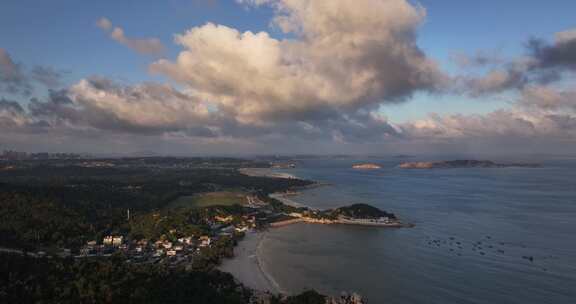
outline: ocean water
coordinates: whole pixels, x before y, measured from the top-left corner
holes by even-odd
[[[345,291],[356,291],[366,296],[370,303],[548,303],[576,303],[576,160],[562,159],[540,161],[545,167],[534,169],[527,168],[406,170],[395,168],[401,159],[362,159],[325,159],[303,160],[298,168],[283,171],[301,177],[331,184],[304,191],[293,200],[317,208],[330,208],[356,203],[368,203],[394,213],[404,221],[416,224],[415,228],[398,229],[332,225],[298,224],[270,230],[262,241],[259,255],[267,270],[285,292],[296,292],[312,288],[331,295]],[[383,164],[382,170],[365,171],[351,169],[352,164],[366,161]]]

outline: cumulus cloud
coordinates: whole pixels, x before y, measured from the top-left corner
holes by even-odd
[[[555,34],[555,38],[556,44],[561,44],[566,42],[570,42],[576,40],[576,29],[570,29],[565,31],[559,32]]]
[[[131,49],[132,49],[139,53],[146,55],[151,55],[156,56],[160,55],[164,53],[165,47],[158,38],[147,38],[139,39],[127,37],[124,32],[124,29],[120,27],[114,27],[112,23],[108,18],[102,17],[95,24],[104,31],[108,33],[111,38],[119,43],[124,45]]]
[[[528,82],[523,71],[511,68],[506,70],[493,70],[482,77],[471,77],[463,78],[467,88],[473,96],[479,96],[483,95],[503,92],[512,88],[516,88],[524,86]]]
[[[165,75],[183,85],[178,89],[167,84],[149,83],[126,85],[99,76],[83,79],[64,89],[59,89],[61,72],[45,67],[35,67],[29,70],[14,62],[6,52],[0,49],[0,91],[11,85],[21,90],[35,81],[51,88],[47,98],[33,98],[26,106],[6,99],[0,99],[0,141],[12,134],[23,142],[29,135],[41,139],[45,133],[54,138],[86,142],[91,138],[100,142],[118,141],[153,144],[163,140],[245,146],[261,144],[280,149],[298,142],[305,147],[320,144],[380,144],[399,145],[412,142],[435,143],[499,139],[554,140],[572,142],[576,137],[576,91],[550,86],[564,73],[573,71],[571,52],[575,36],[573,31],[558,33],[554,42],[532,41],[528,46],[528,57],[505,60],[495,54],[482,53],[458,59],[463,68],[488,68],[487,75],[458,77],[467,92],[477,96],[518,89],[519,97],[510,107],[486,114],[455,115],[431,115],[424,119],[398,124],[391,123],[380,111],[382,105],[403,101],[416,92],[436,92],[454,84],[416,44],[416,33],[426,14],[424,9],[403,0],[314,1],[310,0],[237,0],[246,5],[270,5],[274,12],[273,25],[286,34],[284,39],[276,39],[266,32],[243,32],[230,27],[208,23],[176,36],[175,41],[184,48],[174,60],[157,60],[150,67],[152,72]],[[126,38],[123,29],[114,26],[110,20],[102,18],[96,24],[114,39],[142,53],[156,54],[148,40]]]
[[[518,102],[521,106],[540,109],[540,110],[555,111],[574,112],[576,109],[576,91],[570,90],[560,90],[545,86],[531,86],[524,89]]]
[[[28,123],[28,118],[23,108],[17,102],[9,100],[2,98],[0,101],[0,128],[5,129],[10,129],[23,126]]]
[[[557,34],[554,43],[548,43],[541,39],[533,39],[529,41],[528,46],[531,55],[534,59],[533,69],[548,69],[552,68],[562,70],[576,70],[576,30],[570,30],[558,33]]]
[[[29,83],[21,66],[13,61],[11,57],[5,49],[0,48],[0,92],[6,92],[12,94],[20,94],[29,95],[32,89],[30,83]]]
[[[522,90],[517,101],[508,109],[502,109],[486,114],[476,114],[464,115],[460,114],[444,115],[431,114],[428,118],[403,124],[400,126],[404,135],[412,139],[445,140],[464,140],[506,138],[511,140],[522,138],[538,141],[545,140],[573,141],[576,137],[576,90],[562,90],[546,86],[528,86]]]
[[[17,95],[30,96],[32,92],[34,82],[41,84],[49,88],[55,88],[61,86],[61,78],[64,73],[51,67],[43,66],[34,66],[31,70],[26,68],[21,64],[14,62],[9,53],[0,47],[0,93],[7,93],[13,95]]]
[[[198,97],[215,103],[221,111],[235,117],[239,122],[255,124],[281,120],[305,119],[342,111],[373,107],[385,102],[401,101],[416,91],[432,91],[438,88],[444,80],[444,76],[433,62],[416,46],[416,32],[425,16],[424,8],[413,6],[405,0],[311,1],[270,0],[266,1],[249,1],[253,5],[269,4],[275,10],[274,25],[295,38],[275,39],[265,32],[241,32],[233,28],[209,23],[176,36],[176,42],[184,48],[175,61],[160,60],[151,65],[152,72],[166,75],[192,89]]]
[[[561,80],[565,73],[572,73],[576,72],[576,29],[556,33],[554,42],[548,42],[542,39],[532,39],[527,43],[526,47],[528,54],[524,57],[502,62],[501,66],[493,68],[487,73],[481,76],[469,76],[459,77],[465,90],[476,96],[492,94],[514,89],[522,89],[529,85],[546,85]],[[479,58],[462,56],[459,60],[472,66],[476,63],[481,63],[490,64],[490,59],[480,57]]]
[[[100,28],[105,31],[107,31],[111,30],[113,26],[111,21],[107,18],[105,17],[101,17],[96,23],[96,25]]]
[[[194,96],[165,85],[154,84],[124,85],[102,78],[95,77],[82,80],[65,90],[51,91],[48,98],[43,100],[33,100],[26,109],[14,101],[0,100],[0,128],[4,131],[2,138],[9,134],[41,137],[43,133],[56,138],[66,138],[70,141],[92,138],[96,141],[106,141],[112,138],[130,142],[132,135],[134,143],[171,141],[194,142],[210,145],[228,144],[232,145],[270,145],[278,148],[279,143],[317,146],[330,143],[363,145],[372,144],[383,144],[397,146],[418,143],[422,144],[475,142],[516,141],[524,139],[529,142],[540,141],[572,142],[576,137],[576,90],[561,90],[544,86],[530,86],[523,90],[518,100],[511,108],[498,110],[487,114],[455,115],[443,115],[431,114],[428,118],[400,124],[393,124],[385,117],[372,110],[349,111],[305,120],[281,120],[263,125],[242,123],[200,101]]]
[[[505,60],[497,51],[489,52],[479,50],[475,54],[471,55],[459,52],[455,53],[451,55],[451,60],[455,63],[461,68],[480,67],[497,65],[505,63]]]
[[[32,79],[44,85],[49,88],[55,88],[63,86],[61,82],[64,72],[55,69],[51,67],[43,66],[35,66],[30,73]]]
[[[349,143],[377,142],[396,136],[398,131],[386,118],[371,111],[358,111],[336,114],[308,120],[285,120],[263,125],[242,123],[226,113],[213,109],[193,96],[175,89],[170,86],[150,83],[135,85],[122,85],[105,78],[94,77],[80,81],[67,89],[50,91],[48,97],[43,99],[33,98],[25,109],[16,102],[1,101],[0,106],[0,116],[1,128],[14,134],[34,134],[49,133],[54,136],[67,135],[85,136],[88,134],[93,137],[98,133],[105,134],[131,134],[139,136],[188,138],[196,140],[209,139],[218,142],[243,141],[264,143],[310,141]]]
[[[86,127],[123,132],[151,134],[159,134],[172,131],[189,130],[196,128],[202,128],[210,114],[206,106],[187,95],[176,90],[170,86],[150,83],[131,86],[122,86],[104,78],[95,77],[88,79],[83,79],[66,90],[58,91],[52,91],[48,101],[35,101],[30,104],[30,114],[34,117],[49,121],[52,125],[64,123],[76,127]]]

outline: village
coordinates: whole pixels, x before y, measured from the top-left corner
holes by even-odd
[[[118,234],[107,235],[100,240],[90,240],[80,250],[79,254],[73,258],[107,257],[117,254],[121,254],[126,258],[126,262],[131,263],[153,264],[162,263],[172,266],[183,266],[190,265],[217,244],[240,240],[248,230],[256,229],[256,214],[251,214],[239,217],[231,215],[216,215],[210,220],[210,232],[202,235],[192,235],[173,237],[175,235],[183,235],[174,229],[169,231],[169,235],[163,235],[158,239],[148,239],[130,240],[126,236]]]
[[[151,239],[129,240],[126,236],[115,234],[108,235],[99,240],[88,241],[81,249],[79,254],[73,257],[82,258],[104,256],[110,256],[116,253],[120,253],[127,257],[127,261],[131,263],[166,263],[173,266],[190,264],[205,251],[210,249],[216,243],[229,240],[236,241],[241,240],[245,233],[255,230],[278,227],[301,222],[320,224],[342,224],[391,227],[407,227],[391,215],[377,213],[372,216],[355,217],[348,214],[341,214],[345,208],[323,211],[287,205],[283,202],[277,202],[276,207],[252,195],[246,195],[246,202],[242,207],[242,214],[217,214],[207,219],[210,229],[209,233],[201,235],[184,235],[175,229],[157,239]],[[368,207],[359,205],[358,204],[355,209]],[[291,195],[291,190],[284,195]]]

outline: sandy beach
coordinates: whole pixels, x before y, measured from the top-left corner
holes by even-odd
[[[245,175],[251,176],[264,177],[280,178],[291,179],[296,179],[298,178],[294,175],[287,173],[280,172],[276,172],[269,168],[242,168],[238,170],[240,171],[239,172]]]
[[[235,257],[231,259],[225,259],[219,269],[223,271],[231,273],[236,279],[248,287],[259,291],[275,293],[280,293],[281,291],[279,287],[274,281],[272,277],[266,273],[264,266],[260,261],[258,257],[258,252],[260,244],[265,235],[265,232],[248,232],[244,238],[238,244],[234,249]]]
[[[311,209],[313,209],[303,204],[297,202],[293,200],[289,199],[287,195],[283,193],[275,193],[267,195],[269,196],[269,197],[277,200],[283,203],[283,204],[297,208],[303,208],[303,207]]]

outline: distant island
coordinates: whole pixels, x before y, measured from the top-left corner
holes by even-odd
[[[381,169],[381,166],[377,164],[371,163],[365,163],[361,164],[356,164],[351,167],[354,169],[370,170],[377,169]]]
[[[424,169],[447,168],[496,168],[517,167],[535,168],[542,166],[538,164],[524,163],[497,163],[492,161],[486,160],[453,160],[451,161],[420,162],[404,162],[399,165],[400,168],[409,169]]]

